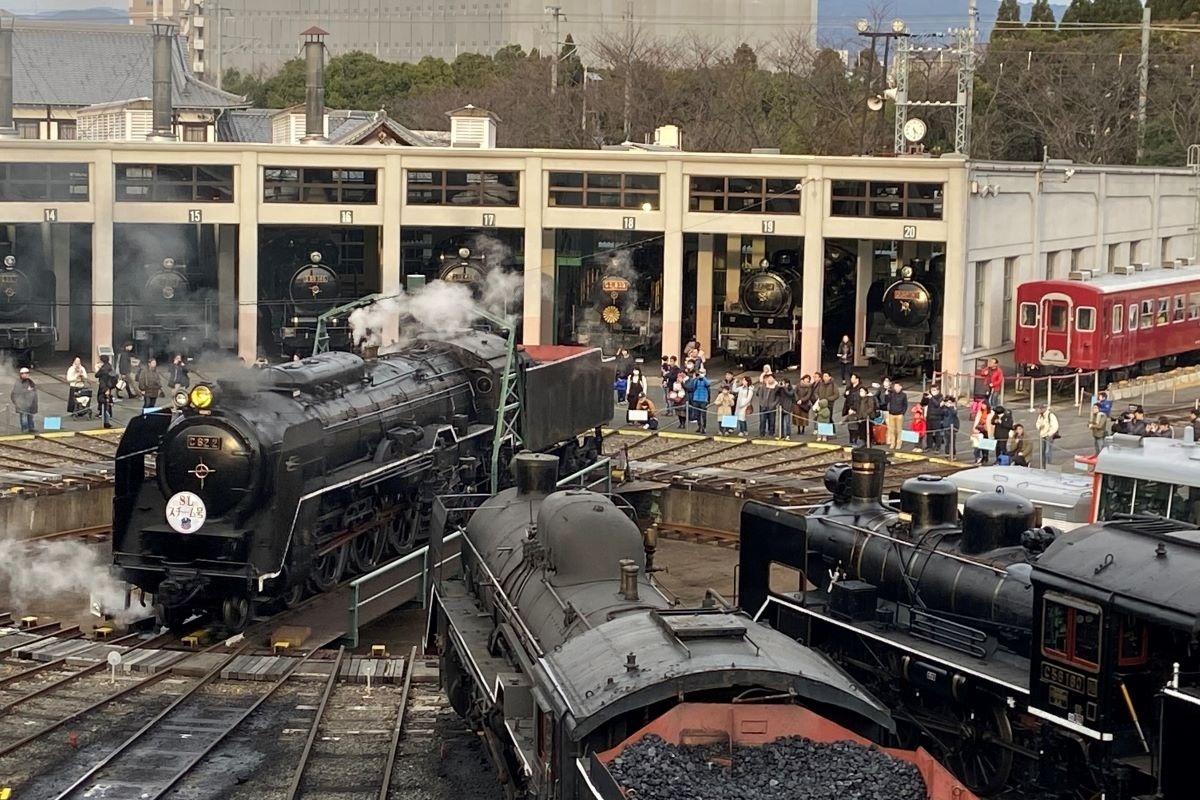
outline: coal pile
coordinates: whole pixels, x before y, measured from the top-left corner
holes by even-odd
[[[629,746],[608,765],[610,771],[631,797],[640,800],[927,800],[928,793],[917,767],[872,748],[851,742],[819,743],[800,737],[788,737],[757,747],[717,745],[687,746],[670,744],[654,734]]]

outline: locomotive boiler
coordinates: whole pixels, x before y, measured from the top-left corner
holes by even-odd
[[[179,392],[173,400],[181,414],[155,413],[133,419],[118,449],[113,531],[114,562],[126,581],[153,594],[162,623],[175,626],[197,611],[217,614],[231,630],[244,626],[257,602],[293,604],[306,592],[326,592],[348,572],[367,572],[386,554],[407,553],[424,537],[432,496],[445,491],[476,491],[488,482],[508,348],[507,339],[494,333],[471,330],[448,336],[424,337],[397,352],[366,359],[347,352],[331,352],[259,370],[247,370]],[[597,350],[518,350],[514,374],[522,404],[515,432],[527,448],[557,452],[572,472],[596,459],[599,426],[612,418],[611,371],[603,367]],[[146,453],[157,454],[157,479],[143,480],[143,462]]]
[[[128,327],[136,344],[137,352],[152,355],[160,359],[168,359],[176,353],[192,358],[214,340],[214,327],[210,307],[203,300],[189,275],[188,265],[167,256],[160,264],[144,264],[138,305],[129,307]]]
[[[31,366],[34,349],[53,343],[57,339],[55,320],[55,277],[52,271],[44,269],[23,269],[18,267],[17,257],[9,252],[0,261],[0,351],[17,361],[19,366]]]
[[[772,259],[763,258],[755,269],[747,269],[742,276],[737,303],[730,311],[721,311],[718,316],[718,346],[739,364],[748,368],[755,368],[767,363],[782,364],[795,357],[798,339],[799,317],[802,288],[801,274],[798,268],[798,253],[794,251],[779,251]]]
[[[938,298],[929,283],[919,280],[913,267],[905,264],[894,280],[877,282],[868,293],[868,327],[864,353],[872,362],[886,364],[889,374],[893,376],[916,370],[932,371],[940,356],[941,326],[941,312]]]
[[[853,451],[852,464],[833,465],[825,478],[833,499],[801,515],[775,507],[748,502],[741,517],[740,598],[743,607],[838,661],[892,708],[902,742],[926,746],[979,796],[1071,800],[1103,796],[1115,800],[1152,797],[1174,800],[1195,795],[1192,780],[1165,772],[1166,754],[1190,743],[1199,705],[1194,698],[1171,709],[1158,698],[1167,687],[1193,681],[1199,666],[1195,632],[1200,629],[1200,544],[1195,525],[1136,516],[1077,528],[1065,535],[1038,525],[1038,515],[1029,500],[1001,492],[969,496],[959,517],[954,483],[935,476],[910,477],[901,487],[897,503],[881,498],[886,452],[862,447]],[[770,590],[771,564],[787,565],[801,572],[800,591],[783,594]]]
[[[454,709],[481,733],[509,798],[572,800],[594,796],[579,760],[615,746],[680,702],[730,704],[738,701],[796,708],[795,703],[846,726],[878,735],[892,726],[879,704],[825,657],[771,629],[757,624],[710,592],[711,604],[700,608],[675,607],[646,575],[644,541],[627,505],[609,496],[582,490],[554,491],[559,468],[554,457],[525,453],[514,458],[516,485],[484,500],[462,528],[462,573],[436,582],[431,625],[441,657],[440,679]],[[435,529],[430,547],[440,548],[443,536]]]

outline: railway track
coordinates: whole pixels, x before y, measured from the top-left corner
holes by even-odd
[[[285,800],[315,800],[334,797],[372,797],[386,800],[390,792],[392,775],[400,742],[412,717],[408,717],[414,687],[413,674],[416,666],[417,648],[413,647],[406,662],[404,679],[399,685],[383,685],[371,689],[361,684],[336,682],[334,672],[325,684],[289,787],[283,796]],[[388,707],[393,709],[390,715],[381,712]],[[338,662],[343,656],[343,651],[339,651]]]

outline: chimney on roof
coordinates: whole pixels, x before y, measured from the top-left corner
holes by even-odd
[[[13,116],[13,29],[16,18],[0,15],[0,138],[15,137],[16,133]]]
[[[151,24],[153,32],[152,95],[152,129],[146,138],[151,141],[175,141],[172,100],[172,88],[173,54],[175,27],[171,20],[155,19]]]
[[[326,31],[314,26],[302,32],[304,44],[306,67],[305,135],[301,138],[301,143],[322,143],[327,140],[324,132],[325,110],[324,65],[324,37],[328,35]]]

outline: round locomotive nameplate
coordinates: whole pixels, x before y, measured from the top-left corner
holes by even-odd
[[[165,512],[166,520],[174,531],[185,534],[197,531],[202,527],[206,519],[206,507],[202,499],[192,492],[184,491],[174,494],[167,502]]]

